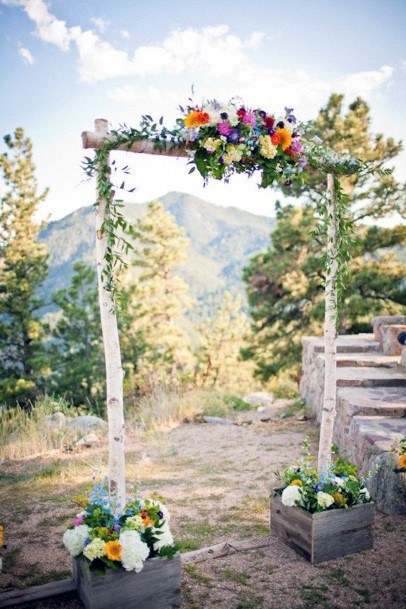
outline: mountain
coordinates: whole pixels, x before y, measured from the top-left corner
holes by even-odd
[[[170,192],[159,199],[167,210],[174,216],[178,225],[183,226],[190,241],[187,264],[179,269],[179,273],[190,286],[190,293],[199,301],[194,316],[195,320],[200,319],[211,313],[221,301],[224,291],[229,290],[233,293],[245,294],[241,277],[243,268],[254,254],[264,250],[269,245],[269,236],[275,225],[274,219],[249,213],[233,207],[220,207],[190,195],[178,192]],[[53,291],[69,286],[75,262],[81,260],[90,265],[95,265],[94,222],[94,212],[92,207],[85,207],[78,210],[60,220],[51,222],[40,234],[40,240],[46,244],[50,255],[49,264],[49,275],[41,290],[47,302],[50,302]],[[133,221],[146,212],[148,203],[142,204],[126,204],[123,213],[128,221]]]

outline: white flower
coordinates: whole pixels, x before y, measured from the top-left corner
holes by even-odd
[[[301,501],[301,492],[299,486],[296,485],[292,485],[285,488],[282,493],[281,499],[283,504],[289,507],[295,506],[297,501]]]
[[[122,547],[122,551],[121,562],[124,568],[128,571],[134,570],[138,573],[142,570],[144,561],[149,557],[149,549],[147,544],[142,541],[139,533],[134,530],[124,530],[120,534],[119,541]]]
[[[319,491],[317,494],[317,501],[320,506],[324,508],[328,508],[330,506],[334,503],[334,499],[330,494]]]
[[[84,547],[83,552],[84,556],[91,561],[97,558],[101,558],[105,553],[105,541],[100,538],[94,538],[88,545]]]
[[[170,514],[168,509],[165,504],[162,503],[156,500],[150,500],[150,504],[157,506],[162,513],[163,517],[160,521],[164,520],[169,523],[170,518]]]
[[[333,480],[333,483],[338,487],[343,488],[345,485],[345,481],[341,477],[335,476]]]
[[[156,552],[164,546],[173,546],[173,537],[170,531],[169,526],[166,520],[160,529],[153,528],[153,532],[160,531],[161,533],[157,535],[158,541],[154,543],[153,547]]]
[[[296,125],[290,122],[284,117],[279,116],[275,119],[274,128],[283,128],[287,129],[291,134],[295,130]],[[283,127],[277,127],[278,123],[283,123]]]
[[[364,495],[364,499],[367,500],[371,499],[370,498],[370,494],[367,488],[366,487],[362,487],[359,492],[361,494],[359,495]]]
[[[71,555],[75,556],[79,555],[82,551],[85,545],[85,541],[89,535],[90,527],[84,524],[85,525],[79,525],[71,529],[66,530],[63,536],[63,542],[65,546]]]

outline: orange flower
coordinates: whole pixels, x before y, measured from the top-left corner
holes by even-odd
[[[193,111],[188,114],[184,120],[186,127],[190,129],[196,127],[203,125],[209,122],[210,118],[209,114],[205,112],[197,111]]]
[[[277,129],[275,135],[279,135],[280,137],[280,143],[284,149],[282,150],[286,150],[290,145],[292,141],[292,137],[290,132],[286,129],[282,128],[283,129]]]
[[[399,468],[404,469],[406,469],[406,454],[402,455],[401,454],[398,458],[398,464]]]
[[[271,136],[271,140],[272,144],[276,146],[281,142],[281,138],[279,134],[276,133]]]
[[[303,484],[301,480],[299,479],[295,479],[289,484],[291,485],[298,486],[302,486]]]
[[[153,526],[154,524],[154,520],[149,517],[147,517],[142,519],[143,521],[142,523],[144,527]]]
[[[105,553],[108,559],[115,561],[119,561],[121,559],[122,553],[122,549],[123,551],[121,544],[117,541],[110,541],[105,544]]]
[[[344,499],[343,495],[339,492],[336,492],[331,494],[337,504],[341,506],[342,505],[344,504]]]

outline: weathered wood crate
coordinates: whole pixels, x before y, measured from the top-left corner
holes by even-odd
[[[171,609],[180,605],[181,572],[180,555],[176,555],[171,561],[166,558],[147,559],[141,573],[107,570],[104,575],[97,574],[89,570],[88,565],[83,559],[73,558],[73,577],[76,582],[78,593],[86,609]]]
[[[287,544],[312,563],[318,563],[373,548],[373,526],[375,507],[375,503],[368,503],[355,506],[348,509],[337,509],[311,514],[297,507],[289,507],[284,505],[278,495],[271,499],[270,507],[271,533]]]

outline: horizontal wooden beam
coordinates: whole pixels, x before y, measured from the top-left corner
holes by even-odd
[[[137,153],[175,157],[187,157],[188,153],[184,148],[176,147],[169,147],[165,150],[156,150],[154,140],[147,139],[134,142],[129,146],[128,144],[117,144],[117,146],[112,146],[112,150],[120,150]],[[106,134],[108,123],[105,119],[95,119],[95,132],[87,131],[82,132],[82,141],[84,149],[102,149],[107,140],[114,143],[114,136],[108,133]]]
[[[0,607],[4,608],[9,607],[15,607],[23,603],[47,598],[76,590],[76,582],[71,578],[70,578],[45,584],[22,589],[13,590],[8,592],[2,592],[0,595]]]

